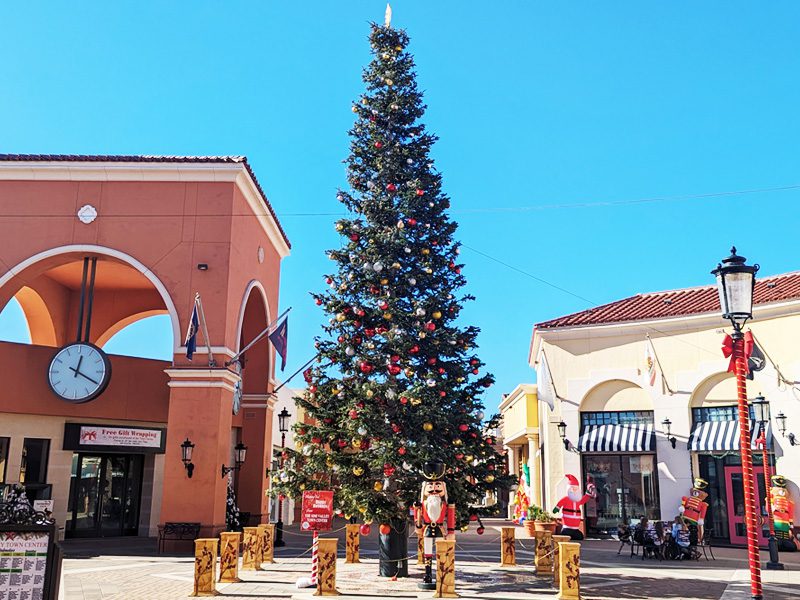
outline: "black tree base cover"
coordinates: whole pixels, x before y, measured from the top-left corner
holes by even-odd
[[[386,577],[408,577],[408,525],[406,521],[399,519],[394,519],[390,522],[391,530],[389,534],[379,534],[379,575]]]

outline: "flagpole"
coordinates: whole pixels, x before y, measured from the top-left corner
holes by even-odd
[[[213,356],[209,338],[206,320],[200,294],[198,291],[195,297],[195,305],[198,306],[201,325],[203,332],[204,340],[207,348],[208,360],[209,367],[216,367],[216,362]]]
[[[290,381],[298,374],[308,366],[315,360],[317,359],[318,355],[316,355],[305,363],[284,381],[276,388],[273,390],[273,394],[276,393]]]
[[[233,356],[230,360],[226,361],[225,365],[228,366],[238,361],[241,356],[254,345],[268,334],[271,328],[281,320],[286,315],[293,309],[289,307],[275,319],[260,333],[249,343],[242,349]]]

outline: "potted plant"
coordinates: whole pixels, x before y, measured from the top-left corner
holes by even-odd
[[[549,531],[551,534],[554,533],[557,525],[555,517],[549,512],[538,506],[533,505],[528,508],[528,515],[525,524],[529,534],[532,535],[534,531]]]

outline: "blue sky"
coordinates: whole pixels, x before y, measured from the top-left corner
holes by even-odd
[[[800,185],[800,77],[800,7],[797,3],[693,2],[496,2],[403,0],[393,3],[395,25],[408,30],[427,104],[426,125],[441,138],[433,152],[460,229],[469,292],[478,297],[463,314],[482,329],[480,354],[498,380],[484,398],[490,409],[519,382],[534,380],[526,360],[533,323],[640,292],[712,283],[709,271],[734,243],[767,274],[798,269],[796,215],[800,189],[772,189]],[[292,241],[294,252],[283,264],[281,305],[293,306],[289,370],[308,359],[323,316],[306,292],[323,288],[321,276],[330,266],[322,251],[339,244],[329,216],[292,216],[298,213],[339,213],[334,190],[345,183],[346,132],[354,119],[349,104],[361,92],[360,70],[369,60],[367,21],[383,19],[384,2],[145,2],[5,3],[0,7],[4,33],[0,38],[0,152],[59,153],[247,154]],[[169,348],[168,326],[157,319],[121,333],[108,350],[162,356]],[[0,315],[0,338],[25,337],[13,306]],[[576,294],[570,295],[490,260],[472,248]],[[771,189],[743,194],[701,196],[723,192]]]

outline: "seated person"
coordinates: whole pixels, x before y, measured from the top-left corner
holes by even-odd
[[[679,548],[681,552],[680,558],[691,558],[691,546],[689,530],[680,515],[675,517],[672,528],[672,536]]]

